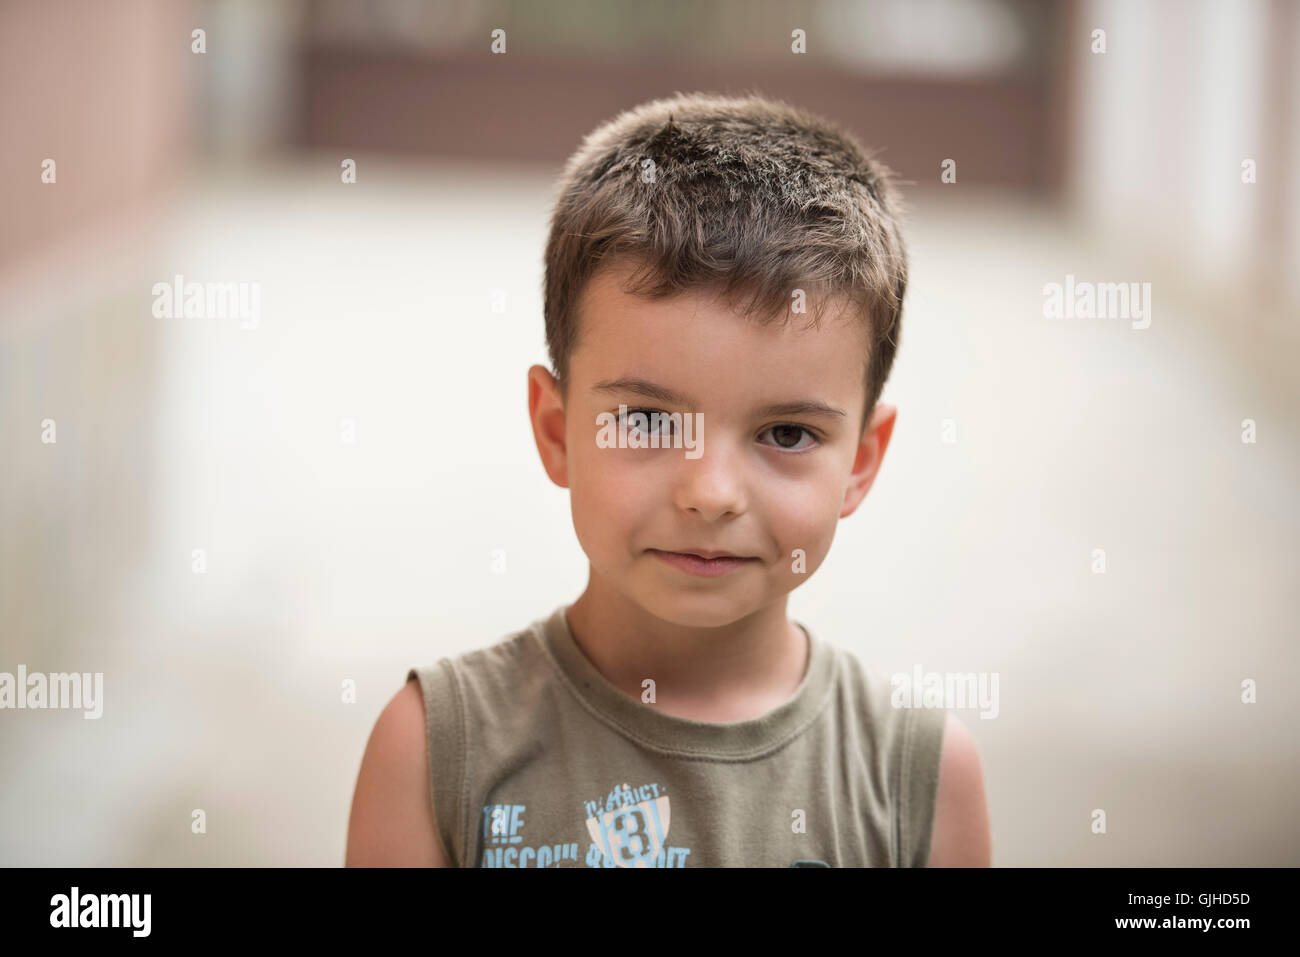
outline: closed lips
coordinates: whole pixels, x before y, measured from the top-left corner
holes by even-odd
[[[673,550],[674,553],[688,555],[708,560],[719,558],[740,558],[745,557],[731,553],[723,552],[701,551],[689,551]]]

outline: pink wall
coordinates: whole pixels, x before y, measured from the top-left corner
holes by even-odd
[[[59,238],[142,199],[174,176],[183,161],[188,131],[188,88],[191,63],[190,32],[196,25],[188,4],[167,0],[48,0],[0,5],[0,163],[0,269]],[[56,184],[41,183],[42,162],[47,158],[56,160]]]

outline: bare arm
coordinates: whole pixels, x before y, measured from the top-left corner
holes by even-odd
[[[939,778],[930,854],[927,867],[991,867],[991,835],[980,760],[974,740],[964,725],[951,713],[947,719],[941,751]]]
[[[393,697],[377,719],[361,763],[350,814],[345,866],[408,866],[445,867],[450,866],[435,825],[427,752],[424,704],[419,683],[413,678]]]

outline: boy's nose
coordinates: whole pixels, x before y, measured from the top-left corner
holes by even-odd
[[[729,442],[715,438],[697,459],[683,458],[679,465],[677,484],[674,494],[675,505],[683,510],[695,512],[708,521],[713,521],[729,513],[740,514],[746,510],[745,476],[742,452]]]

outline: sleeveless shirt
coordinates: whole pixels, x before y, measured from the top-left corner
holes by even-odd
[[[667,714],[619,690],[598,671],[572,637],[564,606],[495,644],[407,671],[420,685],[425,706],[427,754],[436,827],[451,864],[458,867],[925,866],[929,855],[945,709],[892,707],[889,683],[852,655],[800,626],[810,644],[807,671],[792,697],[755,719],[725,723],[703,722]]]

